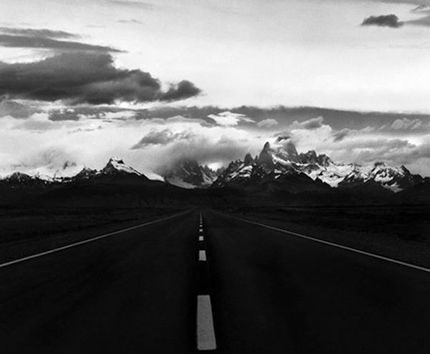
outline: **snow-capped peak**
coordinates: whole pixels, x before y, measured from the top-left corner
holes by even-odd
[[[114,157],[111,157],[106,166],[100,171],[102,175],[103,174],[111,175],[114,174],[134,174],[139,176],[143,175],[142,174],[130,166],[124,163],[122,159]]]
[[[248,154],[243,161],[236,161],[230,164],[224,173],[214,183],[214,187],[222,187],[232,183],[242,183],[251,179],[255,181],[271,179],[278,179],[282,176],[303,173],[315,181],[319,180],[335,188],[342,188],[358,186],[368,182],[375,182],[381,186],[394,192],[400,191],[423,181],[421,176],[411,174],[404,166],[398,167],[393,167],[383,162],[378,162],[373,165],[363,166],[355,164],[336,164],[326,155],[319,155],[313,150],[304,153],[298,154],[294,145],[289,137],[278,137],[273,148],[269,142],[265,144],[259,156],[255,160]]]

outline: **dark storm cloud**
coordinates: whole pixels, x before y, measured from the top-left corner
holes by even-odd
[[[404,23],[400,21],[398,17],[393,14],[388,15],[376,16],[371,16],[363,20],[361,26],[377,26],[384,27],[397,28],[402,27]]]
[[[80,36],[75,34],[63,31],[52,30],[46,29],[38,29],[20,28],[16,28],[0,27],[0,33],[4,34],[31,37],[41,37],[57,39],[79,38]]]
[[[192,82],[185,80],[181,80],[178,84],[174,84],[170,85],[169,89],[161,96],[161,100],[168,101],[174,101],[187,98],[193,97],[201,93],[201,90],[195,86]]]
[[[166,92],[162,91],[160,81],[146,72],[139,70],[118,69],[113,64],[113,58],[108,53],[71,52],[65,53],[36,62],[11,64],[0,62],[0,95],[7,95],[11,98],[29,99],[47,101],[66,100],[73,104],[83,103],[98,104],[111,104],[117,101],[137,102],[168,101],[186,99],[201,92],[193,84],[183,81],[172,87]]]
[[[77,51],[108,52],[122,52],[119,50],[111,47],[105,46],[87,44],[73,41],[62,41],[54,39],[48,37],[27,35],[18,35],[0,34],[0,46],[16,48],[29,48],[48,49],[56,51]]]

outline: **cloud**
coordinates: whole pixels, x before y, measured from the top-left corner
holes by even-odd
[[[195,136],[195,134],[189,131],[175,133],[169,129],[165,129],[161,131],[151,131],[146,135],[135,145],[130,148],[133,149],[140,149],[145,147],[149,145],[166,145],[173,142],[180,140],[186,140],[191,138]]]
[[[136,117],[137,112],[128,110],[119,110],[121,111],[111,112],[106,112],[100,113],[99,118],[101,118],[105,120],[125,120]]]
[[[300,129],[313,130],[321,128],[323,125],[324,119],[321,115],[320,117],[310,119],[300,123],[298,121],[294,121],[294,122],[291,127],[291,129]]]
[[[32,114],[38,111],[36,108],[32,107],[4,98],[4,99],[0,98],[0,117],[11,116],[15,118],[27,118]]]
[[[35,113],[28,118],[29,119],[22,120],[13,128],[17,129],[21,129],[38,131],[42,131],[59,128],[54,122],[49,119],[49,114],[45,112],[41,112],[43,113]]]
[[[200,90],[188,81],[182,81],[176,85],[172,85],[165,93],[161,88],[160,80],[152,77],[149,73],[138,70],[117,69],[114,65],[112,56],[106,53],[74,52],[76,53],[65,53],[39,61],[30,63],[19,63],[11,64],[0,62],[0,95],[7,95],[11,98],[15,98],[46,101],[64,100],[74,104],[84,103],[95,104],[112,104],[117,101],[126,102],[144,102],[182,100],[199,94]]]
[[[138,8],[147,9],[151,10],[154,9],[155,5],[150,3],[138,1],[128,0],[109,0],[108,2],[113,5],[115,5],[132,8]]]
[[[239,122],[255,123],[256,122],[252,119],[248,117],[243,114],[235,113],[233,113],[229,111],[225,111],[218,114],[211,114],[207,117],[215,121],[218,125],[225,126],[234,126],[239,124]]]
[[[392,14],[383,16],[372,16],[363,20],[361,26],[382,26],[394,28],[399,28],[405,25],[408,26],[419,26],[430,27],[430,5],[423,4],[418,1],[413,0],[409,1],[405,0],[398,1],[392,0],[388,0],[384,1],[382,0],[379,2],[398,3],[403,3],[417,6],[410,11],[414,14],[423,16],[414,20],[403,21],[399,21],[399,19],[396,15]]]
[[[430,25],[430,15],[427,15],[427,16],[414,20],[410,20],[405,22],[405,24],[415,26],[420,26],[429,27]]]
[[[176,84],[171,84],[168,90],[160,96],[160,100],[165,101],[173,101],[180,100],[196,96],[201,93],[201,90],[198,88],[191,82],[187,80],[183,80]]]
[[[429,27],[430,25],[430,5],[421,4],[412,10],[412,13],[422,15],[423,17],[413,20],[406,21],[405,24],[415,26],[422,26]]]
[[[349,136],[353,136],[367,134],[371,133],[375,131],[375,128],[369,126],[358,130],[345,128],[338,131],[332,132],[331,136],[334,143],[335,142],[339,142],[343,140],[347,137]]]
[[[414,130],[418,129],[422,127],[423,123],[421,120],[417,119],[412,119],[404,118],[402,119],[398,119],[394,121],[391,127],[392,129],[399,130]]]
[[[377,26],[384,27],[397,28],[402,27],[404,23],[400,21],[398,17],[393,14],[389,14],[391,15],[371,16],[363,20],[361,26]]]
[[[351,134],[351,130],[346,128],[336,132],[335,131],[332,135],[333,139],[334,142],[338,142],[341,141]]]
[[[72,33],[63,31],[46,29],[40,29],[18,28],[0,27],[0,33],[11,35],[14,35],[30,37],[42,37],[55,39],[62,38],[60,39],[75,38],[79,38],[80,36]]]
[[[278,121],[274,119],[268,118],[269,119],[265,119],[257,123],[258,128],[259,127],[263,127],[270,128],[275,126],[278,125]]]
[[[31,113],[26,120],[6,116],[1,119],[0,142],[0,173],[13,172],[12,166],[21,165],[23,172],[39,171],[43,173],[53,173],[68,161],[94,168],[102,168],[111,156],[118,156],[140,171],[150,176],[181,158],[194,158],[202,164],[215,163],[226,165],[231,161],[244,157],[247,152],[258,154],[266,141],[273,139],[274,131],[254,124],[220,125],[205,117],[212,113],[217,116],[227,110],[216,107],[201,107],[197,110],[180,107],[171,117],[164,117],[165,111],[160,108],[156,110],[150,109],[133,110],[111,106],[80,105],[58,109],[58,102],[53,105],[44,103],[38,114]],[[368,164],[381,160],[397,165],[404,164],[414,173],[420,172],[424,175],[430,175],[430,150],[419,147],[430,140],[429,131],[429,117],[425,115],[390,114],[318,111],[314,109],[306,110],[305,114],[301,111],[279,109],[279,115],[271,108],[266,111],[260,109],[251,117],[252,109],[243,107],[230,111],[258,121],[274,117],[278,122],[276,129],[291,137],[299,152],[315,150],[320,154],[328,154],[335,162]],[[418,119],[424,123],[420,129],[408,130],[391,128],[394,121],[406,117],[411,121]],[[298,129],[290,129],[295,120],[303,124]],[[325,114],[317,129],[308,129],[319,125],[315,117]],[[59,153],[58,158],[51,159],[47,151]],[[386,125],[386,131],[378,130],[382,124]],[[177,116],[181,112],[186,116]]]
[[[135,19],[128,19],[130,20],[123,19],[121,20],[116,21],[119,23],[134,24],[142,25],[146,23],[143,22]]]
[[[107,52],[121,52],[120,50],[107,46],[94,45],[71,41],[62,41],[42,36],[32,36],[0,34],[0,46],[16,48],[28,48],[47,49],[61,52],[64,51],[74,51]]]

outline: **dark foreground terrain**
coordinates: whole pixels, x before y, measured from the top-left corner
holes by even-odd
[[[141,223],[171,215],[183,209],[179,208],[159,207],[124,208],[104,207],[93,208],[89,207],[54,207],[26,206],[13,205],[6,207],[0,207],[0,223],[1,227],[0,242],[0,263],[37,253],[87,239],[105,233],[111,232]]]
[[[358,237],[357,246],[380,244],[381,249],[401,248],[410,241],[427,248],[425,209],[417,211],[383,230],[383,215],[391,221],[396,213],[359,210],[353,211],[300,209],[258,210],[250,207],[220,212],[202,208],[203,225],[209,269],[209,283],[218,353],[429,353],[428,329],[430,325],[430,273],[403,265],[323,244],[241,220],[237,216],[262,223],[350,244]],[[187,211],[160,210],[151,214],[121,211],[114,217],[108,213],[99,216],[99,226],[82,225],[82,230],[69,230],[73,235],[82,234],[81,240],[104,232],[108,229],[144,224],[140,227],[21,262],[0,267],[0,339],[2,353],[196,353],[196,297],[198,289],[198,229],[200,209],[195,208]],[[9,224],[7,240],[11,242],[14,226]],[[391,244],[386,237],[394,230],[398,231]],[[59,237],[63,232],[57,232],[49,233],[48,239]],[[412,226],[417,226],[421,236],[409,231]],[[18,238],[25,241],[29,236],[24,232]],[[362,241],[364,233],[374,242]],[[34,238],[43,243],[43,235],[39,234]],[[376,215],[380,220],[374,221],[369,215]],[[409,226],[399,227],[409,219]]]
[[[355,205],[302,207],[286,206],[254,206],[226,207],[221,211],[240,217],[258,222],[262,222],[272,226],[343,245],[401,260],[430,268],[430,204],[421,205]]]

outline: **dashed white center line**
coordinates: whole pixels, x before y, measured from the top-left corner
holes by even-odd
[[[200,250],[199,253],[199,261],[205,261],[207,260],[206,255],[206,251],[202,250]]]
[[[204,237],[203,236],[199,236],[199,241],[204,241]]]
[[[199,295],[197,298],[197,349],[202,351],[207,350],[216,350],[216,341],[213,320],[211,302],[209,295]]]

